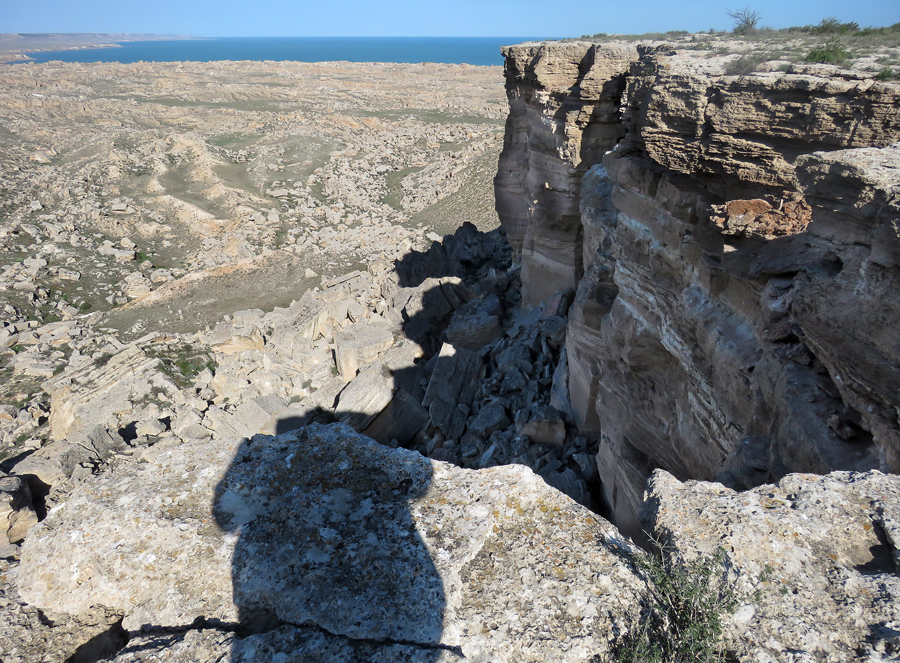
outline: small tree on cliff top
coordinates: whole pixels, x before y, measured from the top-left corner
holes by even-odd
[[[760,12],[751,9],[748,7],[740,10],[731,10],[727,11],[727,15],[736,22],[733,30],[733,34],[744,35],[754,33],[761,18]]]

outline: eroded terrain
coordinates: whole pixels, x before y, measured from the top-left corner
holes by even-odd
[[[491,182],[502,137],[505,102],[499,69],[458,65],[216,62],[212,63],[8,65],[0,73],[0,318],[4,366],[1,402],[21,408],[39,394],[39,381],[62,369],[74,349],[91,355],[105,345],[100,331],[50,345],[33,341],[27,330],[93,313],[81,328],[114,330],[131,339],[154,329],[191,333],[235,310],[287,305],[321,280],[379,258],[394,259],[413,249],[422,249],[466,220],[482,228],[496,227]]]
[[[815,62],[790,71],[768,62],[743,75],[729,69],[740,56],[576,43],[505,48],[510,114],[495,184],[502,228],[490,228],[491,105],[476,95],[478,71],[454,90],[414,78],[415,67],[374,67],[401,82],[346,81],[341,64],[322,66],[328,76],[307,78],[318,116],[299,114],[302,104],[254,96],[218,71],[233,65],[200,66],[190,88],[172,67],[152,68],[161,97],[128,101],[137,110],[161,105],[159,125],[85,110],[73,136],[54,127],[34,79],[19,97],[36,139],[19,149],[21,192],[10,188],[8,247],[24,259],[8,272],[7,316],[0,486],[0,612],[0,656],[5,661],[69,660],[442,661],[604,661],[669,660],[688,650],[691,660],[884,661],[897,658],[898,551],[897,465],[895,304],[888,294],[897,280],[898,84],[863,72]],[[659,542],[659,558],[642,555],[622,534]],[[67,110],[113,105],[109,95],[73,102]],[[115,137],[86,157],[91,130]],[[53,289],[61,275],[87,303]],[[682,600],[688,593],[706,606],[700,615]],[[125,144],[129,132],[161,137]]]
[[[489,182],[499,148],[505,106],[497,69],[447,65],[246,63],[68,64],[6,67],[0,76],[0,200],[3,321],[65,319],[79,311],[104,311],[139,299],[190,272],[213,269],[220,280],[235,264],[249,260],[255,270],[266,270],[265,256],[278,250],[289,254],[304,268],[327,274],[383,255],[390,258],[426,244],[429,231],[443,232],[467,220],[482,226],[494,224]],[[275,304],[286,293],[270,283],[247,292],[245,304]],[[470,204],[452,206],[454,219],[428,208],[453,194]]]

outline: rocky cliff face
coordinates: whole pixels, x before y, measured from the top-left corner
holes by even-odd
[[[429,248],[322,280],[285,308],[236,310],[202,332],[155,331],[125,343],[93,313],[61,322],[14,324],[0,336],[10,358],[1,379],[41,379],[48,401],[0,406],[0,437],[17,440],[48,431],[0,464],[0,652],[3,661],[333,661],[593,661],[643,660],[639,648],[717,624],[702,653],[717,650],[729,661],[887,661],[900,653],[900,478],[876,471],[896,466],[895,276],[898,147],[883,147],[897,134],[895,88],[870,81],[776,74],[724,78],[720,62],[639,49],[525,45],[508,51],[512,115],[498,181],[499,202],[519,264],[500,230],[484,233],[467,223]],[[641,551],[595,512],[599,467],[606,504],[626,533],[638,533],[638,520],[662,546],[653,557]],[[408,181],[411,209],[437,175]],[[680,588],[715,610],[688,614]],[[266,258],[280,265],[289,254],[275,250]]]
[[[567,332],[568,386],[574,417],[582,432],[600,437],[599,467],[605,499],[618,524],[631,534],[639,533],[637,513],[645,482],[655,467],[682,478],[716,479],[741,490],[796,472],[826,473],[834,469],[900,470],[900,427],[897,420],[900,345],[896,334],[898,269],[898,164],[900,132],[900,85],[821,74],[821,68],[726,77],[723,58],[702,59],[661,48],[624,48],[577,44],[524,44],[506,49],[506,78],[511,111],[496,184],[498,211],[512,243],[521,251],[523,300],[534,304],[564,289],[576,289]]]

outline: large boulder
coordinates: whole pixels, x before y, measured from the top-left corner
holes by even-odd
[[[404,450],[384,447],[338,423],[247,440],[190,441],[161,453],[148,463],[129,464],[85,482],[25,539],[19,576],[20,592],[29,603],[78,615],[99,604],[123,613],[126,630],[224,623],[237,632],[212,645],[232,648],[234,660],[247,660],[248,633],[260,643],[277,640],[254,660],[300,660],[304,641],[313,651],[325,633],[330,647],[350,651],[366,643],[409,650],[327,660],[404,660],[577,661],[606,657],[612,642],[632,624],[644,586],[628,562],[634,550],[610,524],[553,489],[520,465],[471,472]],[[277,657],[288,650],[294,658]]]
[[[739,661],[830,662],[897,660],[900,612],[900,477],[873,472],[863,473],[835,472],[825,476],[792,473],[777,483],[740,493],[716,483],[693,481],[682,483],[661,469],[653,474],[643,512],[646,525],[655,532],[667,553],[688,565],[723,553],[721,568],[734,588],[739,603],[725,625],[727,646]]]

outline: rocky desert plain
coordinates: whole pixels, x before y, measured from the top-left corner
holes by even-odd
[[[3,65],[0,82],[0,661],[526,662],[531,661],[900,661],[900,218],[900,85],[870,66],[879,56],[841,66],[758,59],[749,72],[733,73],[740,54],[656,41],[526,43],[504,49],[506,66],[258,62]]]

